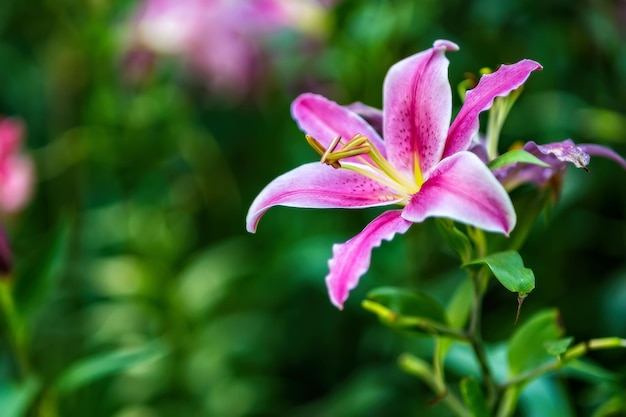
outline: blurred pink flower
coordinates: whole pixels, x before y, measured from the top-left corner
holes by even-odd
[[[23,124],[19,120],[8,118],[0,119],[0,212],[9,213],[19,212],[29,200],[32,192],[34,175],[34,170],[31,158],[19,153],[24,130]]]
[[[375,219],[353,238],[344,243],[334,245],[326,281],[332,303],[341,309],[350,292],[369,267],[372,250],[396,234],[406,232],[411,224],[421,222],[430,217],[445,217],[487,230],[507,234],[513,229],[517,218],[508,194],[484,163],[474,154],[467,150],[479,126],[479,114],[491,107],[495,98],[507,95],[525,82],[531,72],[542,67],[531,59],[503,66],[493,74],[483,77],[478,85],[467,93],[467,99],[451,124],[452,94],[447,75],[448,61],[444,52],[457,50],[458,46],[452,42],[439,40],[429,49],[398,62],[389,69],[383,85],[383,108],[381,113],[360,103],[342,106],[319,95],[303,94],[292,103],[292,115],[307,136],[307,140],[322,157],[322,163],[304,164],[274,179],[256,198],[249,209],[246,221],[248,231],[255,232],[260,218],[270,208],[277,205],[305,208],[360,208],[400,204],[401,210],[388,210]],[[372,125],[355,112],[367,113]],[[377,125],[382,127],[382,138],[376,129]]]
[[[280,30],[289,28],[310,34],[319,33],[324,27],[324,7],[320,0],[144,0],[134,19],[134,41],[144,48],[159,54],[171,54],[179,56],[195,70],[207,78],[210,88],[243,94],[253,88],[265,65],[263,57],[263,43],[270,36]]]

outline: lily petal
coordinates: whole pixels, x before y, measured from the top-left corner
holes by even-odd
[[[435,168],[420,190],[403,210],[403,218],[413,222],[420,222],[429,217],[445,217],[489,231],[493,231],[508,234],[514,227],[516,220],[516,215],[508,194],[486,166],[476,155],[466,151],[462,151],[441,161]]]
[[[330,299],[334,305],[341,309],[348,296],[350,290],[356,287],[361,276],[369,269],[372,249],[379,246],[383,240],[389,241],[398,233],[405,233],[413,223],[402,218],[402,210],[390,210],[379,216],[370,223],[357,235],[343,244],[333,244],[333,257],[329,262],[329,273],[326,278]]]
[[[246,218],[247,230],[254,233],[260,218],[269,208],[277,205],[302,208],[360,208],[389,205],[397,203],[401,200],[394,194],[393,190],[363,175],[344,169],[335,169],[317,162],[303,165],[276,178],[262,190],[250,207]]]
[[[590,155],[596,156],[600,156],[611,160],[619,164],[622,168],[626,170],[626,161],[617,153],[611,149],[607,147],[599,145],[593,144],[581,144],[577,146]]]
[[[344,106],[354,112],[361,117],[377,131],[381,136],[383,133],[382,129],[383,123],[383,112],[382,110],[365,104],[361,102],[355,102]]]
[[[479,114],[491,107],[495,98],[501,96],[506,96],[512,91],[520,87],[527,79],[532,71],[543,69],[540,64],[531,60],[522,60],[515,64],[509,65],[503,65],[493,73],[482,76],[477,86],[467,92],[464,104],[450,127],[443,157],[449,156],[461,151],[467,150],[473,137],[479,129]]]
[[[291,109],[292,115],[298,124],[300,129],[313,137],[326,148],[334,138],[339,135],[346,141],[359,133],[365,136],[385,155],[385,145],[376,130],[357,114],[348,108],[317,94],[305,93],[296,98],[292,104]]]
[[[581,147],[575,145],[575,143],[570,139],[566,139],[565,141],[546,144],[542,145],[538,145],[532,141],[527,143],[524,147],[528,152],[533,153],[533,147],[535,146],[538,152],[544,155],[553,157],[561,163],[571,163],[578,168],[584,168],[590,163],[590,155],[584,151]],[[545,162],[551,163],[547,159]],[[556,165],[553,162],[552,165]]]
[[[415,175],[415,164],[418,160],[420,171],[426,176],[430,170],[441,158],[450,121],[452,101],[451,88],[448,79],[447,70],[449,62],[443,53],[458,50],[458,46],[452,42],[440,40],[434,43],[433,48],[411,56],[393,65],[387,73],[383,86],[384,103],[383,136],[386,142],[389,161],[401,171],[411,178]]]

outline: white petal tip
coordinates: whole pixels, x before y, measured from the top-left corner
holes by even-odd
[[[459,50],[459,46],[453,42],[446,40],[438,40],[434,42],[433,47],[435,49],[443,51],[455,51]]]
[[[253,217],[249,216],[249,217],[246,221],[246,229],[248,232],[253,234],[256,233],[257,228],[259,219],[258,217]]]

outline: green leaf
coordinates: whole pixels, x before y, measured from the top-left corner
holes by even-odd
[[[550,377],[544,376],[534,380],[523,388],[523,392],[519,399],[519,408],[524,410],[523,416],[554,417],[575,417],[571,404],[571,399],[569,394],[559,379]],[[517,387],[521,390],[523,387]]]
[[[535,288],[535,278],[531,269],[524,267],[522,259],[518,252],[514,251],[507,251],[490,255],[482,258],[476,259],[463,265],[463,267],[486,264],[501,284],[510,291],[518,293],[520,297],[524,297]]]
[[[436,218],[436,224],[440,232],[443,236],[450,248],[458,254],[462,262],[467,262],[471,259],[472,253],[472,245],[467,235],[457,228],[452,220],[441,218]]]
[[[169,352],[169,348],[160,340],[155,340],[136,348],[102,353],[81,360],[70,367],[59,377],[56,384],[57,388],[60,393],[68,393],[81,387],[89,384],[101,378],[115,374],[135,366],[158,360],[164,356]]]
[[[55,291],[62,276],[64,266],[69,252],[71,228],[70,221],[62,217],[53,231],[48,235],[43,235],[38,238],[31,253],[24,259],[17,262],[17,278],[15,290],[15,296],[18,305],[24,316],[28,316],[39,311],[46,305],[45,301],[50,298],[50,294]]]
[[[470,313],[473,300],[473,284],[471,280],[465,277],[462,282],[458,285],[446,307],[446,314],[450,326],[457,328],[464,328]]]
[[[566,364],[562,369],[561,372],[571,377],[573,377],[590,382],[591,383],[598,384],[604,382],[611,381],[616,382],[618,379],[618,375],[592,362],[585,358],[580,358]]]
[[[490,416],[485,398],[481,389],[476,379],[472,377],[461,379],[460,388],[464,401],[473,417],[488,417]]]
[[[567,349],[571,344],[573,340],[573,337],[569,337],[561,339],[554,341],[550,341],[543,343],[546,350],[550,355],[557,356],[561,355],[566,352]]]
[[[26,413],[30,405],[33,401],[41,385],[38,381],[33,378],[29,378],[19,385],[6,382],[6,381],[0,384],[0,409],[3,417],[19,417],[26,416]]]
[[[554,357],[545,348],[546,343],[558,341],[564,335],[564,330],[559,323],[559,312],[555,309],[551,309],[538,312],[516,330],[510,339],[508,356],[510,375],[517,375],[535,368],[550,360],[554,360]]]
[[[439,325],[445,325],[447,322],[445,311],[441,305],[433,298],[421,292],[413,292],[402,289],[390,287],[383,287],[371,291],[363,303],[364,308],[377,315],[383,324],[402,330],[411,330],[421,332],[424,328],[428,328]]]
[[[547,167],[551,166],[530,153],[522,149],[518,149],[507,152],[499,156],[488,163],[488,167],[492,170],[516,163],[525,163]]]
[[[603,402],[600,406],[594,410],[592,417],[608,417],[623,416],[626,411],[626,402],[624,399],[623,395],[618,394]]]
[[[457,287],[446,307],[446,314],[450,327],[457,329],[463,329],[469,317],[473,300],[473,282],[465,277]],[[438,349],[435,350],[435,359],[443,369],[445,359],[449,349],[457,342],[453,339],[441,336]]]

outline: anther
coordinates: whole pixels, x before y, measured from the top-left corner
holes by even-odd
[[[310,146],[321,156],[324,155],[324,154],[326,150],[316,139],[311,136],[307,134],[306,133],[305,138]]]
[[[328,157],[336,148],[340,142],[341,140],[341,136],[339,135],[334,138],[331,142],[329,146],[324,152],[322,155],[321,161],[322,163],[326,163]]]
[[[321,156],[321,162],[331,166],[334,168],[341,168],[340,160],[351,157],[368,154],[372,151],[372,148],[367,137],[361,134],[355,134],[340,150],[336,150],[341,143],[342,136],[336,136],[330,143],[327,149],[323,145],[310,135],[305,135],[305,137],[310,146]]]

